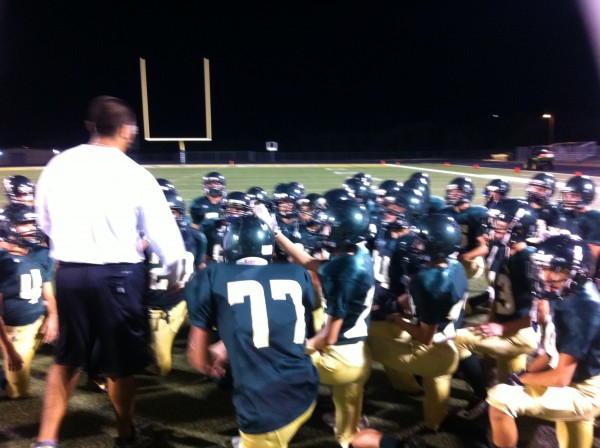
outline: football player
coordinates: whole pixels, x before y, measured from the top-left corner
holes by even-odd
[[[487,394],[485,379],[480,363],[475,353],[493,358],[496,362],[498,373],[498,379],[501,383],[512,373],[519,372],[525,369],[528,354],[534,352],[537,347],[536,325],[537,321],[537,307],[533,305],[532,286],[529,275],[529,258],[534,249],[527,246],[526,240],[535,230],[535,217],[527,202],[516,199],[502,199],[488,210],[488,233],[490,252],[486,260],[492,305],[486,323],[458,330],[455,342],[461,357],[460,369],[475,392],[475,398],[471,400],[467,408],[461,411],[461,416],[470,419],[474,418],[483,411],[483,401]]]
[[[254,207],[257,203],[261,203],[265,205],[270,212],[272,208],[271,200],[266,191],[262,187],[256,186],[248,189],[246,193],[250,198]]]
[[[7,176],[3,181],[4,190],[7,198],[10,203],[15,203],[33,206],[34,204],[35,184],[28,177],[21,175]]]
[[[209,172],[203,178],[203,186],[205,195],[194,199],[190,204],[189,211],[192,220],[193,226],[200,230],[206,236],[208,245],[205,262],[216,261],[214,256],[218,256],[220,244],[219,229],[221,227],[223,217],[221,203],[226,194],[226,181],[224,176],[217,172]]]
[[[410,246],[414,239],[414,235],[411,231],[411,224],[421,217],[425,204],[421,199],[421,192],[417,190],[412,190],[402,187],[398,191],[388,194],[384,199],[385,210],[379,233],[377,237],[372,255],[376,282],[376,288],[372,311],[373,319],[385,319],[389,313],[408,312],[409,308],[406,291],[406,286],[403,281],[405,274],[404,261],[402,256],[404,248]]]
[[[475,190],[475,186],[470,178],[458,177],[451,181],[446,187],[446,199],[447,207],[442,210],[442,212],[453,218],[459,224],[462,234],[460,255],[458,255],[458,259],[464,265],[468,278],[476,278],[483,274],[484,270],[484,258],[488,252],[488,248],[485,239],[483,235],[485,230],[483,224],[487,216],[487,208],[471,204]]]
[[[224,365],[228,359],[235,379],[233,395],[241,439],[239,446],[243,448],[285,448],[300,426],[311,416],[317,398],[319,378],[309,356],[305,354],[306,329],[310,322],[313,303],[313,292],[310,278],[305,270],[295,264],[272,264],[273,248],[273,233],[267,224],[255,216],[245,216],[232,221],[226,231],[223,241],[226,263],[211,264],[187,284],[185,293],[190,313],[191,325],[187,353],[190,364],[201,372],[212,377],[219,378],[225,374]],[[214,326],[218,329],[221,341],[210,345]]]
[[[0,237],[7,243],[6,250],[0,251],[0,339],[3,353],[4,367],[7,383],[1,393],[13,399],[27,397],[30,393],[30,373],[31,363],[36,350],[42,341],[52,343],[58,335],[58,319],[52,283],[55,262],[49,258],[49,249],[40,244],[42,236],[36,226],[36,214],[32,207],[14,202],[4,209],[0,222]]]
[[[423,404],[425,425],[428,430],[437,431],[446,416],[449,399],[452,375],[458,366],[459,358],[453,339],[462,318],[468,284],[463,265],[449,256],[459,248],[461,233],[458,224],[451,218],[442,214],[430,214],[417,223],[416,238],[409,252],[416,273],[412,277],[408,287],[416,308],[414,320],[410,320],[399,314],[391,314],[386,321],[372,321],[368,341],[374,360],[378,361],[391,370],[421,376],[425,395]]]
[[[294,242],[300,242],[300,235],[299,230],[297,201],[303,197],[302,190],[291,184],[281,183],[274,186],[273,199],[273,205],[278,226],[287,238]],[[282,262],[287,262],[287,254],[277,245],[275,255],[275,261]]]
[[[509,198],[510,188],[510,184],[507,182],[499,178],[491,180],[484,188],[483,193],[485,203],[485,207],[489,209],[496,205],[501,199]]]
[[[423,195],[423,197],[427,205],[427,213],[440,213],[442,209],[446,206],[444,199],[438,196],[432,195],[430,189],[430,179],[428,174],[420,172],[414,172],[407,180],[404,185],[408,188],[419,190]]]
[[[550,173],[538,173],[529,181],[526,187],[526,198],[529,204],[536,216],[536,234],[527,241],[531,244],[537,245],[551,234],[556,234],[557,223],[561,213],[559,208],[556,203],[550,201],[555,192],[556,186],[556,181],[554,176]]]
[[[589,248],[581,238],[573,235],[557,235],[549,238],[540,244],[536,253],[532,255],[532,278],[536,292],[540,299],[540,310],[544,303],[549,309],[545,322],[545,351],[534,359],[523,373],[510,375],[505,384],[500,384],[489,390],[487,399],[493,442],[497,447],[516,447],[518,442],[518,430],[515,419],[522,415],[526,415],[556,422],[556,432],[560,447],[579,448],[591,448],[593,444],[594,419],[600,412],[600,297],[594,284],[590,281]]]
[[[342,447],[348,447],[358,429],[362,413],[364,385],[370,375],[371,361],[365,345],[369,324],[374,288],[373,264],[368,252],[361,242],[366,241],[370,218],[365,208],[353,200],[340,200],[328,204],[323,230],[326,239],[324,245],[331,254],[329,260],[315,259],[299,248],[275,227],[276,242],[299,264],[309,270],[317,272],[322,285],[325,302],[326,322],[321,331],[307,341],[307,348],[319,372],[321,383],[330,386],[335,407],[335,436]],[[269,219],[264,213],[266,209],[257,208],[257,215]]]
[[[175,337],[187,316],[187,307],[182,290],[175,293],[167,289],[167,283],[163,275],[166,269],[161,265],[158,257],[152,250],[152,243],[149,241],[146,251],[147,257],[146,264],[149,270],[149,287],[143,302],[148,310],[151,338],[150,342],[154,363],[148,367],[149,371],[165,376],[172,370],[172,348]],[[186,209],[184,201],[174,190],[167,189],[163,192],[179,228],[186,248],[181,284],[184,285],[190,278],[194,274],[205,267],[204,260],[207,245],[205,236],[197,229],[190,225],[185,216]]]

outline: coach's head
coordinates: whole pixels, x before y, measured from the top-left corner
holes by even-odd
[[[115,147],[124,152],[134,144],[138,131],[135,114],[125,101],[111,96],[100,96],[93,99],[90,103],[88,110],[85,126],[90,134],[90,143],[95,145]]]

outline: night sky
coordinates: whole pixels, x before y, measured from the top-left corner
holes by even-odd
[[[301,150],[309,142],[315,150],[325,138],[338,138],[342,142],[360,137],[369,142],[383,142],[381,135],[408,135],[422,129],[449,129],[469,135],[464,144],[497,146],[532,143],[546,134],[541,113],[555,114],[557,139],[569,140],[600,139],[600,128],[591,124],[600,118],[600,90],[591,50],[575,0],[429,1],[198,1],[124,2],[0,0],[0,146],[69,147],[87,139],[82,123],[86,105],[91,97],[106,93],[130,101],[142,121],[138,57],[145,57],[149,66],[152,133],[178,133],[203,135],[201,62],[203,57],[210,59],[214,142],[187,145],[194,150],[263,150],[265,140],[279,141],[281,149]],[[161,144],[143,143],[141,150],[155,151]]]

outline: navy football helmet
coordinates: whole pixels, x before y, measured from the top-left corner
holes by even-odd
[[[173,190],[167,189],[169,190],[163,190],[164,195],[171,210],[178,213],[174,213],[175,218],[177,222],[180,227],[185,226],[186,222],[186,208],[184,199]]]
[[[591,274],[591,254],[588,246],[579,236],[568,234],[563,234],[550,237],[539,245],[536,252],[532,254],[530,259],[531,275],[534,287],[534,291],[540,298],[549,300],[556,299],[561,299],[576,286],[582,286],[587,280]],[[563,281],[549,279],[547,271],[551,271]]]
[[[223,246],[225,260],[229,263],[234,263],[243,258],[250,258],[263,259],[271,263],[274,249],[274,236],[270,227],[263,221],[255,215],[247,215],[231,221],[224,233],[222,246]]]
[[[328,204],[323,227],[323,234],[325,238],[324,247],[329,251],[336,249],[354,245],[367,240],[369,232],[370,217],[365,207],[352,200],[347,201],[338,201]]]
[[[459,251],[461,247],[461,231],[459,226],[454,219],[444,214],[431,214],[426,216],[417,223],[415,233],[416,238],[411,250],[417,254],[421,253],[430,260],[445,258]]]
[[[535,215],[528,202],[520,199],[512,198],[507,198],[499,201],[490,208],[487,213],[487,227],[490,238],[506,245],[511,242],[522,242],[534,235],[535,231],[536,220]]]
[[[352,178],[357,179],[357,180],[368,188],[372,187],[372,177],[369,173],[359,172],[352,176]]]
[[[342,188],[346,189],[357,201],[361,202],[365,202],[370,196],[370,190],[368,186],[356,178],[348,178],[342,186]]]
[[[22,175],[7,176],[3,181],[3,186],[7,197],[10,203],[15,203],[29,205],[34,205],[35,184],[30,179]]]
[[[547,173],[538,173],[528,182],[526,189],[527,199],[529,203],[534,203],[539,205],[543,205],[549,202],[552,196],[554,195],[556,187],[556,181],[554,175]]]
[[[458,205],[471,202],[475,191],[475,186],[470,178],[462,177],[457,177],[451,181],[446,187],[446,196],[445,200],[448,205]]]
[[[595,198],[595,182],[588,176],[575,176],[569,179],[561,191],[562,195],[561,205],[564,210],[573,210],[580,209],[588,205],[592,204]]]
[[[204,193],[208,196],[215,197],[226,196],[226,181],[224,176],[217,172],[210,172],[203,177]]]
[[[43,240],[43,234],[38,228],[36,223],[37,215],[33,207],[26,205],[17,203],[13,203],[4,208],[0,217],[0,240],[13,244],[24,246],[28,246],[40,244]]]
[[[156,179],[163,192],[170,191],[176,192],[176,189],[173,183],[166,179],[162,178],[158,178]]]
[[[377,196],[382,198],[386,196],[391,195],[395,192],[399,191],[403,185],[401,182],[394,180],[385,180],[380,183],[380,185],[375,189],[375,193]]]
[[[507,198],[510,192],[510,188],[511,188],[509,183],[499,178],[491,180],[485,187],[484,186],[483,195],[486,201],[485,206],[489,208],[495,204],[502,199]]]
[[[357,202],[354,197],[354,195],[347,190],[342,188],[336,188],[325,192],[324,197],[329,205],[336,202],[343,202],[348,201]]]
[[[303,224],[307,226],[307,231],[311,232],[312,225],[322,224],[325,219],[325,212],[327,209],[327,202],[323,195],[316,193],[310,193],[304,198],[299,199],[297,202],[300,220]]]
[[[280,183],[275,186],[273,194],[273,201],[276,215],[280,218],[293,218],[297,216],[297,206],[296,201],[302,196],[301,192],[296,186],[284,183]]]
[[[228,221],[242,217],[253,213],[252,202],[251,198],[245,193],[237,191],[228,194],[226,198],[220,203],[225,217]]]
[[[270,210],[272,206],[272,202],[267,193],[263,188],[258,186],[255,186],[248,189],[246,193],[254,204],[261,203],[267,207]]]

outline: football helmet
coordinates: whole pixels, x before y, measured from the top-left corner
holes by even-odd
[[[534,235],[535,231],[536,220],[535,215],[528,202],[520,199],[511,198],[501,200],[493,205],[487,212],[487,229],[491,240],[507,245],[512,242],[522,242]]]
[[[540,205],[546,204],[555,193],[556,185],[556,181],[554,175],[547,173],[538,173],[529,181],[526,187],[527,201],[530,203],[534,203]]]
[[[401,182],[394,180],[385,180],[375,189],[375,193],[378,197],[383,198],[386,196],[392,195],[395,192],[399,191],[403,185]]]
[[[10,203],[15,203],[28,205],[32,206],[34,202],[35,184],[28,177],[21,175],[7,176],[3,181],[5,193]]]
[[[358,179],[353,177],[346,180],[346,181],[342,186],[342,188],[346,189],[357,201],[361,202],[365,202],[370,196],[370,190],[368,186],[363,183]]]
[[[177,222],[180,227],[186,223],[186,209],[185,202],[181,196],[176,193],[176,191],[168,189],[170,190],[163,190],[164,195],[171,210],[178,213],[174,215]]]
[[[568,180],[564,187],[561,189],[562,199],[560,203],[564,210],[577,210],[591,204],[595,198],[595,184],[589,176],[574,176]]]
[[[259,258],[271,263],[272,259],[274,246],[274,237],[271,228],[263,221],[255,215],[247,215],[231,221],[224,233],[222,246],[223,246],[225,260],[229,263],[234,263],[243,258]]]
[[[305,188],[303,184],[298,182],[289,182],[288,187],[289,191],[293,193],[295,197],[299,199],[305,197],[306,193]]]
[[[383,218],[381,221],[381,225],[384,229],[388,229],[392,230],[408,228],[411,226],[406,215],[406,208],[404,203],[398,192],[394,192],[396,193],[385,196],[383,204],[384,208],[384,213]]]
[[[365,207],[352,200],[346,201],[337,201],[329,204],[326,213],[322,233],[324,237],[324,247],[329,251],[353,245],[365,241],[369,235],[369,231],[370,217]]]
[[[166,179],[162,178],[156,178],[157,181],[163,191],[163,192],[170,191],[176,192],[176,189],[172,182]]]
[[[413,223],[426,214],[427,210],[427,202],[424,197],[423,193],[419,190],[404,186],[403,186],[397,194],[386,197],[384,200],[386,204],[394,204],[404,209],[404,214],[409,223]]]
[[[226,194],[226,181],[224,176],[217,172],[208,172],[203,178],[204,193],[208,196],[214,197],[225,196]]]
[[[323,195],[316,193],[310,193],[304,198],[299,199],[297,202],[300,219],[301,222],[307,226],[307,231],[311,232],[311,228],[317,224],[322,224],[325,218],[324,214],[327,209],[327,202]]]
[[[37,215],[33,207],[23,204],[17,203],[13,203],[4,208],[0,217],[0,239],[9,243],[24,246],[28,246],[40,244],[43,239],[43,234],[38,228],[36,223]]]
[[[272,205],[271,199],[269,197],[267,193],[263,188],[258,186],[255,186],[248,189],[246,193],[254,203],[261,203],[265,205],[267,209],[271,209]]]
[[[226,198],[224,198],[221,204],[225,218],[229,221],[233,219],[239,218],[253,213],[252,205],[252,201],[246,193],[236,191],[228,194]]]
[[[591,254],[588,246],[579,236],[568,234],[563,234],[550,237],[541,243],[535,252],[530,256],[531,277],[533,281],[534,291],[540,298],[549,300],[556,299],[561,299],[576,286],[582,286],[591,274]]]
[[[446,187],[446,204],[451,205],[458,205],[471,202],[474,194],[475,188],[471,179],[466,177],[456,177]]]
[[[461,235],[461,231],[459,226],[453,218],[443,214],[431,214],[426,216],[417,223],[417,227],[415,231],[415,241],[409,250],[419,259],[433,260],[445,258],[460,250]]]
[[[489,208],[495,204],[502,199],[507,198],[510,192],[510,188],[511,188],[509,183],[499,178],[491,180],[485,187],[484,186],[483,195],[486,201],[485,206]]]
[[[325,192],[324,197],[329,205],[335,202],[340,202],[351,201],[356,202],[354,195],[347,190],[342,188],[336,188]]]
[[[372,187],[372,177],[369,173],[359,172],[352,176],[352,178],[357,179],[357,180],[368,188]]]
[[[420,186],[424,186],[428,191],[430,187],[430,179],[428,174],[420,172],[414,172],[407,180],[405,183],[413,187],[411,188],[421,189]]]
[[[297,206],[296,202],[300,197],[300,192],[297,187],[284,183],[280,183],[275,186],[273,194],[273,201],[276,215],[280,218],[284,218],[287,219],[297,217]]]

